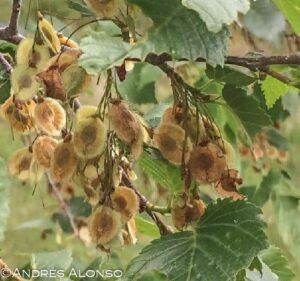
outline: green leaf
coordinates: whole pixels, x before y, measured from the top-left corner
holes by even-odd
[[[259,105],[257,101],[252,96],[248,96],[245,90],[230,85],[226,85],[223,89],[223,97],[229,106],[239,119],[246,131],[250,137],[254,137],[256,133],[258,133],[263,127],[273,124],[270,118]]]
[[[251,8],[248,13],[244,16],[243,21],[245,26],[251,33],[259,38],[266,40],[272,43],[280,43],[281,35],[282,37],[284,30],[285,32],[286,24],[285,19],[282,14],[274,5],[271,0],[260,0],[258,1],[251,1]]]
[[[10,182],[7,175],[6,170],[6,165],[3,159],[1,157],[0,159],[0,240],[1,242],[4,238],[4,233],[6,229],[7,224],[7,220],[10,212],[9,203],[9,188]]]
[[[91,205],[88,203],[84,197],[73,197],[70,201],[69,205],[71,211],[74,216],[80,216],[87,217],[91,215],[92,209]]]
[[[143,12],[153,20],[154,25],[149,31],[148,42],[145,43],[145,48],[147,48],[148,52],[161,53],[166,52],[171,54],[175,58],[185,58],[193,60],[198,57],[205,58],[209,64],[215,65],[218,64],[222,65],[224,62],[224,56],[227,50],[228,31],[226,28],[222,28],[218,33],[213,33],[209,31],[204,23],[195,11],[187,9],[181,4],[181,0],[130,0],[130,2],[139,6],[142,8]]]
[[[274,187],[278,182],[280,178],[280,174],[278,172],[271,170],[267,175],[263,177],[262,181],[256,189],[252,198],[249,198],[251,202],[255,203],[257,206],[262,207],[269,199],[273,190],[274,190]]]
[[[11,84],[9,79],[5,78],[4,79],[0,79],[0,104],[3,104],[10,96]]]
[[[273,122],[279,121],[283,121],[288,117],[290,116],[290,113],[284,108],[282,99],[277,100],[272,108],[268,109],[265,99],[261,84],[257,82],[254,84],[253,91],[253,96],[258,102],[260,107],[269,115]],[[298,95],[292,95],[293,97],[295,96],[296,97]]]
[[[93,16],[93,14],[83,2],[84,1],[78,0],[67,0],[68,7],[79,12],[83,16]]]
[[[278,231],[279,236],[280,236],[287,247],[289,251],[294,257],[297,264],[300,265],[300,243],[299,245],[300,237],[299,220],[300,214],[300,210],[299,208],[300,204],[300,199],[292,196],[276,196],[274,200],[274,211],[276,224]]]
[[[69,219],[65,213],[59,212],[53,214],[52,219],[53,221],[58,223],[62,230],[66,233],[71,233],[73,232],[73,228],[72,227]]]
[[[60,250],[62,251],[50,252],[46,252],[36,253],[32,254],[31,261],[31,267],[34,269],[60,269],[67,270],[70,266],[72,262],[72,255],[71,251],[67,250]]]
[[[249,9],[250,5],[249,0],[209,0],[211,1],[203,0],[182,0],[183,5],[198,12],[203,20],[204,20],[209,30],[213,32],[217,32],[221,29],[223,24],[230,25],[233,21],[237,20],[238,13],[246,13]]]
[[[146,220],[140,216],[136,216],[135,219],[136,227],[138,231],[138,233],[149,236],[153,238],[157,238],[160,237],[160,233],[156,225],[153,223],[147,220]]]
[[[249,270],[253,270],[255,269],[261,273],[262,273],[262,264],[259,258],[257,257],[255,257],[249,267]]]
[[[273,1],[278,8],[284,15],[287,19],[291,25],[293,29],[298,36],[300,36],[300,2],[297,0],[273,0]]]
[[[205,214],[196,227],[194,231],[185,231],[165,236],[160,239],[155,240],[148,246],[143,249],[139,256],[132,260],[129,265],[126,272],[127,280],[133,280],[141,271],[154,269],[158,270],[166,274],[170,281],[232,281],[238,272],[249,265],[253,259],[259,252],[267,247],[266,236],[263,230],[264,224],[259,217],[261,210],[254,205],[246,201],[232,201],[225,199],[208,205]]]
[[[167,108],[171,106],[171,104],[167,103],[160,103],[153,107],[148,113],[143,116],[144,120],[152,127],[157,127],[161,120],[161,118],[164,112]]]
[[[245,270],[241,270],[237,275],[235,281],[247,281],[245,280],[246,278],[246,270],[244,269]]]
[[[272,108],[275,103],[279,98],[288,93],[288,92],[292,87],[268,75],[266,79],[261,83],[263,92],[265,97],[267,108]]]
[[[225,82],[228,84],[239,86],[246,86],[256,81],[258,79],[252,75],[251,72],[246,72],[245,69],[239,68],[235,68],[230,66],[226,66],[222,67],[218,66],[216,68],[210,67],[212,66],[207,66],[206,73],[208,77],[208,78],[219,81],[220,82]]]
[[[81,49],[83,52],[79,60],[79,64],[90,74],[98,74],[103,71],[107,69],[117,65],[121,65],[123,61],[128,55],[132,47],[129,43],[123,42],[121,38],[113,37],[110,36],[104,32],[94,32],[93,34],[83,38],[80,44]]]
[[[141,167],[144,172],[148,174],[156,181],[169,190],[175,192],[181,190],[183,183],[181,178],[181,174],[180,169],[176,167],[171,165],[170,163],[165,160],[161,158],[152,151],[152,153],[144,152],[138,161],[138,165]]]
[[[261,271],[260,271],[256,269],[251,270],[249,269],[246,270],[246,278],[242,281],[279,281],[277,275],[273,273],[269,267],[263,262],[261,262],[262,267]]]
[[[292,281],[294,275],[288,266],[287,261],[282,254],[280,249],[272,246],[267,249],[262,251],[259,255],[259,257],[255,257],[250,266],[245,270],[245,269],[239,272],[236,278],[236,281]]]
[[[290,281],[294,278],[294,274],[289,267],[287,259],[283,256],[282,251],[278,248],[274,246],[270,246],[269,248],[263,251],[259,254],[260,257],[263,261],[272,271],[274,273],[279,277],[279,281]]]
[[[88,275],[88,271],[91,270],[95,271],[100,269],[100,266],[102,262],[102,258],[100,257],[98,257],[90,263],[85,269],[82,275]],[[94,276],[96,277],[86,277],[80,278],[80,281],[100,281],[105,280],[99,276]]]
[[[80,94],[80,90],[81,90],[86,78],[86,71],[81,67],[76,64],[73,64],[67,68],[62,74],[62,76],[63,84],[66,95],[70,98],[79,94]],[[76,79],[73,78],[77,77],[76,78]]]
[[[265,129],[266,136],[270,144],[281,150],[288,150],[290,145],[288,139],[281,134],[280,131],[272,127]]]
[[[138,104],[153,103],[157,103],[155,95],[155,81],[164,73],[160,69],[154,66],[144,63],[136,63],[134,68],[131,72],[127,73],[125,81],[119,83],[119,90],[121,94],[126,96],[126,99],[133,103]]]
[[[166,275],[156,270],[151,270],[149,271],[143,272],[136,277],[133,281],[154,281],[152,280],[159,281],[169,281],[169,280]]]
[[[262,261],[257,257],[255,257],[248,268],[242,270],[238,273],[235,281],[259,281],[257,280],[264,281],[268,281],[264,279],[263,272],[265,269],[265,267]],[[273,280],[268,280],[271,281]]]
[[[0,53],[4,54],[8,54],[13,58],[15,57],[15,53],[17,48],[17,45],[12,43],[6,42],[2,42],[4,43],[0,43]]]

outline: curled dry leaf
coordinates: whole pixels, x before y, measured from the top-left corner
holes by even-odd
[[[216,191],[221,195],[225,197],[230,197],[234,199],[232,200],[239,200],[244,199],[244,196],[239,193],[237,189],[237,184],[242,184],[242,179],[238,177],[238,171],[233,169],[229,169],[224,171],[220,180],[217,184],[216,187]]]
[[[221,149],[216,145],[212,143],[207,143],[206,145],[200,146],[194,149],[188,164],[191,174],[194,179],[201,184],[206,184],[214,182],[220,180],[224,170],[226,166],[226,159]]]
[[[67,100],[66,99],[66,94],[64,90],[63,81],[61,75],[57,66],[53,66],[44,71],[36,75],[40,78],[44,85],[45,89],[45,93],[47,97],[49,97],[63,101]]]

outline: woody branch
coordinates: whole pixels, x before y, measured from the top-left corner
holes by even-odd
[[[20,15],[22,0],[13,0],[12,3],[12,7],[11,11],[10,18],[8,25],[5,27],[0,28],[0,39],[6,41],[17,44],[23,39],[23,37],[18,31],[18,24]]]
[[[247,68],[252,71],[258,71],[269,75],[287,84],[292,84],[290,78],[279,73],[270,68],[270,66],[275,65],[300,65],[300,54],[292,54],[290,55],[264,56],[252,57],[247,57],[229,56],[225,57],[224,64],[234,65],[241,66]],[[165,53],[158,55],[151,53],[146,57],[145,61],[153,65],[158,66],[162,70],[168,75],[173,75],[178,76],[174,71],[167,63],[173,61],[171,55]],[[197,62],[206,62],[206,60],[202,58],[198,58],[194,60]],[[189,61],[186,59],[181,59],[178,61]]]

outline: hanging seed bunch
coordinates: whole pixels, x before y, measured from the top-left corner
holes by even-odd
[[[89,221],[89,231],[94,241],[100,246],[107,250],[115,241],[119,241],[123,244],[136,243],[135,230],[135,226],[132,221],[140,208],[140,201],[135,191],[132,187],[131,183],[136,177],[127,158],[123,154],[118,147],[118,143],[119,139],[116,132],[111,131],[106,134],[106,145],[103,153],[101,157],[92,161],[89,159],[89,164],[85,166],[84,173],[78,173],[84,176],[83,180],[88,188],[85,191],[90,200],[94,206],[94,211]]]
[[[143,154],[145,148],[155,148],[160,151],[161,156],[172,165],[181,168],[185,184],[182,191],[175,195],[168,209],[175,227],[181,230],[199,221],[205,212],[205,203],[201,200],[197,191],[191,189],[191,183],[201,185],[213,184],[221,195],[231,197],[236,200],[242,198],[236,187],[242,182],[233,166],[234,153],[230,144],[224,140],[220,131],[204,109],[197,106],[203,102],[196,99],[189,89],[183,88],[171,77],[174,94],[174,105],[166,109],[157,127],[151,129],[143,118],[121,97],[114,77],[119,75],[118,69],[107,70],[104,91],[98,105],[81,105],[78,101],[82,93],[89,90],[93,80],[78,63],[81,53],[76,42],[57,32],[52,25],[42,14],[38,12],[38,25],[36,35],[25,37],[18,47],[13,70],[11,74],[11,95],[1,107],[1,115],[9,124],[13,132],[21,135],[26,146],[14,152],[9,161],[8,168],[11,175],[23,181],[28,181],[37,186],[45,176],[51,186],[55,185],[59,191],[66,190],[65,199],[66,203],[77,193],[83,193],[92,208],[91,215],[83,221],[81,234],[88,233],[89,237],[96,245],[107,252],[116,241],[122,244],[133,244],[137,242],[135,219],[136,213],[146,211],[158,226],[163,225],[147,200],[135,187],[134,182],[137,177],[132,166]],[[119,1],[111,0],[86,1],[87,5],[101,18],[116,17],[119,12]],[[163,231],[168,234],[168,227],[164,227]]]
[[[234,161],[234,151],[230,143],[225,140],[216,124],[208,114],[205,104],[207,97],[198,92],[192,91],[188,84],[182,81],[179,84],[175,77],[171,79],[173,89],[174,105],[166,109],[163,114],[160,123],[154,131],[153,139],[153,143],[160,152],[163,158],[172,164],[181,167],[185,178],[186,189],[189,189],[189,185],[193,181],[200,185],[214,185],[218,193],[223,196],[232,198],[236,200],[244,197],[237,192],[237,186],[243,182],[238,176],[237,170],[233,169]],[[185,209],[180,208],[175,204],[173,209],[176,213],[172,215],[173,219],[182,215],[185,218]],[[190,220],[182,218],[182,224],[174,223],[180,229]]]
[[[105,129],[100,121],[95,118],[86,126],[86,121],[78,122],[75,130],[68,130],[67,122],[73,123],[74,116],[69,115],[70,109],[73,99],[83,91],[83,79],[86,83],[88,75],[78,66],[77,62],[81,52],[75,42],[56,32],[52,25],[46,20],[42,14],[38,12],[38,22],[37,31],[34,36],[29,35],[21,41],[17,48],[14,67],[10,77],[11,83],[11,95],[1,107],[1,115],[9,124],[13,133],[17,133],[26,136],[26,143],[29,147],[23,149],[11,158],[9,168],[11,174],[25,180],[29,179],[28,171],[45,171],[50,173],[54,180],[58,182],[68,180],[72,177],[77,165],[78,158],[83,156],[88,158],[101,153],[104,143]],[[67,78],[75,73],[70,71],[70,67],[80,69],[81,79],[77,84]],[[89,139],[94,134],[90,127],[96,129],[96,138],[94,143]],[[80,137],[80,130],[84,130],[85,139]],[[42,178],[38,176],[33,181],[37,181]],[[96,151],[90,150],[95,145]],[[74,142],[76,142],[76,152]]]
[[[109,248],[113,241],[121,241],[123,245],[136,243],[136,229],[134,220],[135,216],[140,209],[140,199],[131,183],[137,178],[132,167],[132,161],[137,160],[142,153],[144,144],[150,141],[148,124],[120,97],[117,91],[112,92],[113,80],[113,74],[111,70],[107,72],[107,79],[104,93],[98,105],[78,105],[76,99],[89,88],[91,77],[77,64],[81,53],[76,42],[57,32],[50,23],[42,14],[38,12],[38,25],[36,34],[23,39],[17,49],[14,68],[11,74],[11,95],[1,107],[1,115],[9,124],[13,133],[22,135],[26,146],[14,152],[9,160],[8,169],[11,175],[21,180],[30,182],[35,186],[41,182],[44,176],[62,192],[67,203],[77,192],[84,192],[86,199],[92,206],[94,210],[92,214],[83,225],[91,238],[98,246]],[[116,11],[117,1],[89,1],[89,5],[93,6],[96,14],[102,13],[103,17],[112,16]]]

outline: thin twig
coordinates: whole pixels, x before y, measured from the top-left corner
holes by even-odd
[[[231,64],[236,65],[243,66],[247,68],[259,68],[272,65],[300,65],[300,54],[290,54],[292,55],[287,55],[265,56],[261,55],[255,56],[247,56],[243,57],[233,56],[229,56],[225,57],[224,64]],[[157,64],[161,63],[172,62],[173,60],[172,56],[168,53],[164,53],[160,55],[157,55],[152,53],[147,56],[145,60],[151,63]],[[206,62],[205,58],[198,58],[194,60],[197,62]],[[189,61],[186,59],[181,59],[178,61]]]
[[[1,272],[0,276],[0,280],[4,279],[5,278],[10,277],[14,280],[21,281],[25,281],[25,279],[24,279],[13,271],[3,260],[4,259],[0,259],[0,272]]]
[[[50,173],[46,173],[47,178],[53,192],[61,207],[64,211],[69,220],[75,235],[77,236],[79,235],[79,231],[77,225],[76,225],[74,217],[70,209],[68,204],[65,201],[56,183],[54,182],[49,174]]]
[[[0,39],[6,41],[11,42],[17,44],[23,39],[23,37],[18,31],[18,24],[20,15],[22,0],[13,0],[12,2],[12,6],[9,23],[7,27],[0,28]]]
[[[245,57],[229,56],[225,57],[225,64],[241,66],[247,68],[252,71],[260,71],[266,73],[271,76],[281,81],[286,84],[293,85],[293,84],[290,78],[269,68],[273,65],[300,65],[300,54],[291,54],[291,55],[265,56],[250,57]],[[165,53],[158,55],[151,53],[146,57],[145,61],[153,65],[157,66],[169,76],[171,75],[175,75],[173,69],[167,63],[173,60],[170,54]],[[202,58],[198,58],[194,61],[199,62],[206,62],[206,60]],[[181,84],[182,82],[181,80],[177,74],[177,79]],[[189,61],[186,59],[181,59],[178,61]]]
[[[7,74],[11,73],[12,69],[13,69],[9,62],[6,59],[4,55],[0,53],[0,63],[3,67],[6,73],[9,73]]]

